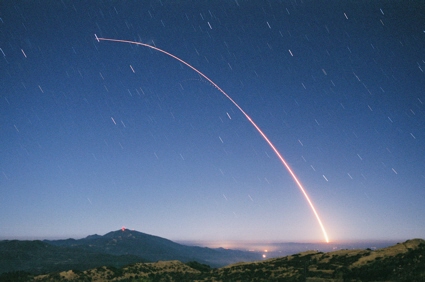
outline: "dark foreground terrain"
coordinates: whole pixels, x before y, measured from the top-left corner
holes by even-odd
[[[214,268],[197,262],[163,261],[152,263],[137,263],[120,268],[104,266],[84,271],[71,270],[40,275],[35,275],[23,272],[6,273],[0,276],[0,281],[312,281],[425,281],[425,241],[421,239],[414,239],[389,247],[376,250],[342,250],[325,253],[314,251],[309,251],[284,257],[255,262],[235,264],[219,268]]]

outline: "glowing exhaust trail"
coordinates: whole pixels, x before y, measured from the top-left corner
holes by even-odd
[[[251,118],[231,97],[214,82],[204,74],[200,71],[185,61],[174,55],[168,52],[154,46],[147,44],[139,42],[125,40],[104,38],[98,37],[95,33],[95,38],[98,42],[103,41],[108,41],[126,43],[132,44],[139,45],[150,48],[165,54],[173,58],[182,63],[193,70],[200,75],[214,86],[218,90],[237,107],[240,111],[248,120],[255,128],[269,145],[275,153],[292,177],[295,182],[298,186],[311,208],[320,226],[324,236],[326,242],[329,243],[327,233],[317,212],[313,204],[304,188],[291,168],[276,148],[269,139]]]

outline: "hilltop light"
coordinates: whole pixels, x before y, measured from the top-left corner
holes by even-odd
[[[121,230],[124,231],[125,231],[126,227],[124,226],[122,226]]]

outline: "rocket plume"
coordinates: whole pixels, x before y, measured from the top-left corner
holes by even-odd
[[[251,118],[231,97],[214,82],[208,77],[200,71],[185,61],[174,55],[166,51],[151,45],[139,42],[125,40],[105,38],[98,37],[95,33],[95,38],[98,42],[103,41],[108,41],[126,43],[138,45],[150,48],[165,54],[180,62],[193,70],[205,79],[224,95],[227,99],[231,101],[253,126],[268,144],[274,152],[284,166],[287,170],[301,191],[309,205],[319,224],[326,242],[329,243],[329,239],[327,233],[323,224],[311,200],[303,186],[289,165],[274,145],[255,122]]]

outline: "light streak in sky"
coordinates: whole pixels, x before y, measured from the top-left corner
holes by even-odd
[[[315,216],[320,226],[326,242],[329,243],[329,239],[327,233],[323,224],[311,200],[306,191],[291,168],[274,145],[259,127],[243,109],[223,90],[214,82],[208,77],[200,71],[185,61],[174,55],[166,51],[151,45],[139,42],[117,39],[104,38],[98,37],[95,33],[95,38],[98,42],[103,41],[107,41],[125,43],[133,44],[142,46],[147,47],[165,54],[169,56],[182,63],[193,70],[205,79],[210,83],[238,108],[238,109],[248,120],[268,144],[282,163],[289,173],[301,191],[309,205]],[[227,198],[223,195],[227,199]]]

